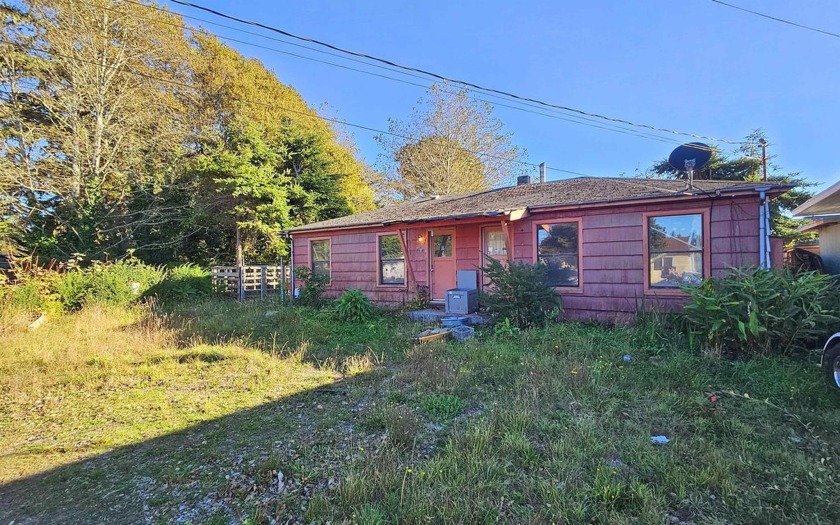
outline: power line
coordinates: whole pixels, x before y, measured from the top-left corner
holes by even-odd
[[[203,11],[219,17],[271,31],[294,39],[311,43],[346,54],[374,61],[404,70],[418,73],[429,76],[441,81],[453,83],[519,100],[534,103],[543,106],[562,110],[604,120],[671,134],[691,137],[699,139],[736,145],[742,145],[743,141],[734,141],[658,127],[603,115],[561,105],[555,104],[497,89],[486,87],[466,81],[453,78],[419,68],[404,65],[385,59],[364,53],[354,51],[319,40],[302,36],[271,26],[254,21],[237,17],[197,4],[182,0],[172,0],[173,3]]]
[[[568,114],[559,110],[547,109],[562,116],[535,111],[479,97],[471,97],[472,99],[498,106],[572,123],[646,139],[675,144],[681,144],[679,140],[623,127],[587,117]],[[298,54],[210,32],[205,29],[207,33],[223,40],[237,43],[331,66],[426,89],[431,86],[410,81]],[[418,75],[330,52],[231,26],[188,15],[180,15],[186,18],[210,24],[324,54],[392,72],[428,81],[428,78]],[[87,5],[146,20],[188,30],[194,30],[191,26],[141,16],[116,9],[81,1]],[[513,100],[471,88],[464,88],[471,92],[520,104],[528,107],[542,109],[542,107],[531,103]],[[138,6],[163,12],[168,12],[159,7],[129,0],[124,1]],[[454,91],[442,90],[449,94],[457,94]],[[714,148],[697,148],[711,150]]]
[[[108,69],[120,71],[159,82],[200,92],[196,86],[173,80],[162,78],[126,68],[121,68],[77,57],[66,55],[50,50],[41,49],[34,46],[8,40],[0,39],[0,43],[29,47],[31,51],[49,54],[58,57],[90,64]],[[292,109],[287,107],[256,101],[246,101],[249,103],[298,114],[310,118],[315,118],[341,125],[396,137],[411,141],[417,141],[417,138],[401,134],[349,122],[345,120],[331,118],[320,115]],[[547,169],[562,173],[586,177],[595,177],[589,174],[553,167],[547,165]],[[478,157],[493,158],[503,158],[496,155],[492,155],[465,149],[462,150]],[[539,168],[539,164],[521,160],[511,160],[511,162],[534,168]],[[237,102],[247,102],[243,100],[232,97]]]
[[[840,38],[840,34],[805,25],[752,10],[732,4],[719,0],[711,0],[712,2],[734,9],[785,24],[833,37]]]

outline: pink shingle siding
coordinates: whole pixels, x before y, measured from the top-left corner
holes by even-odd
[[[703,253],[713,274],[720,275],[730,266],[756,266],[759,260],[758,195],[743,195],[723,198],[619,204],[551,212],[533,212],[528,217],[509,223],[514,260],[533,263],[535,256],[535,240],[534,225],[544,221],[563,219],[581,219],[581,290],[575,293],[562,291],[566,318],[606,321],[630,321],[639,308],[658,307],[668,309],[678,308],[686,299],[672,290],[665,292],[645,289],[645,214],[678,214],[690,210],[704,210],[709,219],[704,235],[710,237],[707,245],[711,250]],[[435,227],[454,227],[456,231],[456,256],[458,269],[475,269],[481,262],[481,230],[484,225],[500,226],[502,217],[444,221],[398,226],[372,226],[353,229],[294,233],[295,266],[309,265],[309,243],[311,239],[330,238],[332,245],[332,281],[327,293],[328,297],[337,297],[348,288],[360,288],[375,302],[396,308],[415,297],[415,286],[428,287],[428,248],[416,239]],[[380,286],[377,282],[376,234],[390,230],[404,232],[413,273],[406,286]]]

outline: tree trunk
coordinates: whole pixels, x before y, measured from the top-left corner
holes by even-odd
[[[238,279],[238,299],[243,302],[245,298],[245,287],[244,264],[244,260],[242,248],[240,227],[237,222],[235,229],[236,237],[236,263]]]
[[[239,267],[244,266],[244,260],[242,246],[241,237],[241,233],[240,228],[238,222],[235,228],[236,242],[235,250],[236,266]]]

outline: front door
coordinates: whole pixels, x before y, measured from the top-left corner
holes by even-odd
[[[455,233],[454,229],[432,230],[429,235],[431,251],[431,290],[432,300],[445,300],[446,291],[456,287]]]

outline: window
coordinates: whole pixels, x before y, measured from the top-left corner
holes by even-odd
[[[378,237],[379,263],[379,283],[383,285],[405,285],[405,259],[400,240],[398,235],[382,235]]]
[[[484,247],[486,255],[492,258],[505,258],[507,254],[506,251],[506,247],[504,235],[501,229],[493,229],[487,228],[485,231],[485,243]]]
[[[433,236],[433,253],[434,257],[452,257],[452,234],[440,234]]]
[[[704,277],[703,272],[703,214],[695,214],[648,217],[647,232],[649,267],[649,287],[654,288],[678,288],[681,284],[700,285]]]
[[[541,224],[537,226],[537,260],[547,265],[550,283],[554,286],[565,287],[576,287],[580,286],[579,271],[579,222],[574,222],[561,223]]]
[[[330,261],[331,257],[331,248],[329,239],[323,239],[319,240],[312,240],[310,244],[310,257],[312,273],[331,277]]]

